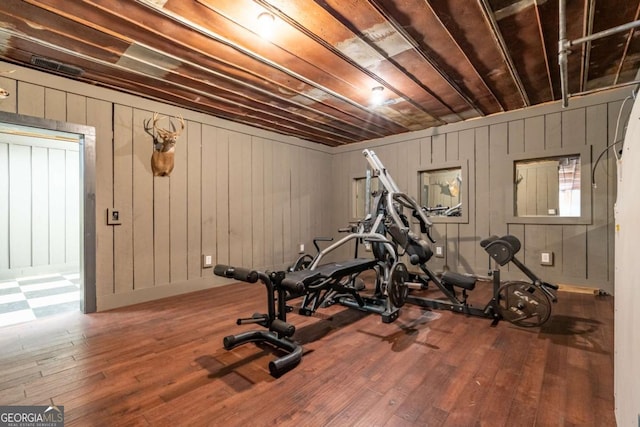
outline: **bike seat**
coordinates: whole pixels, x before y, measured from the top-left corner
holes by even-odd
[[[458,273],[447,271],[442,274],[441,281],[445,286],[456,286],[468,290],[472,290],[475,288],[476,280],[474,277],[466,276]]]

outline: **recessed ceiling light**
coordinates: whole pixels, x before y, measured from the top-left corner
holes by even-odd
[[[370,101],[373,106],[378,106],[382,104],[384,96],[383,98],[384,87],[382,86],[376,86],[371,89],[371,96]]]
[[[257,16],[258,24],[258,32],[261,36],[265,38],[269,38],[272,34],[275,20],[275,16],[268,12],[263,12]]]

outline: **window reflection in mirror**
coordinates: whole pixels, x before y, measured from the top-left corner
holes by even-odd
[[[367,185],[367,178],[354,178],[354,202],[352,214],[353,214],[353,218],[361,219],[365,218],[367,214],[372,213],[372,208],[373,198],[372,193],[378,191],[379,188],[378,177],[371,177]]]
[[[428,216],[461,216],[462,206],[462,168],[459,167],[445,169],[424,171],[420,172],[419,180],[420,184],[420,198],[419,202],[426,210]]]
[[[515,216],[543,216],[580,217],[581,200],[580,155],[571,155],[560,157],[515,161]]]

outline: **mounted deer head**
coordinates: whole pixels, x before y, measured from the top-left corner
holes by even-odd
[[[157,127],[157,122],[163,118],[158,113],[154,113],[153,119],[149,119],[144,122],[144,128],[147,133],[153,137],[154,149],[151,160],[152,171],[154,176],[169,176],[174,167],[174,158],[175,146],[177,139],[185,127],[184,119],[180,116],[175,117],[179,120],[180,126],[179,131],[175,124],[169,119],[171,130]],[[154,121],[150,127],[151,120]]]

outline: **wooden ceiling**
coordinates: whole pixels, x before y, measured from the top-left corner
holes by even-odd
[[[0,1],[0,58],[10,62],[47,70],[80,80],[159,100],[261,128],[331,146],[336,146],[465,120],[561,99],[558,59],[558,0],[25,0]],[[640,64],[640,39],[632,29],[575,48],[569,58],[569,92],[574,94],[633,81]],[[567,0],[567,38],[571,40],[639,19],[640,0]],[[260,36],[258,16],[266,11],[275,18],[270,36]],[[383,87],[381,104],[372,104],[372,87]]]

